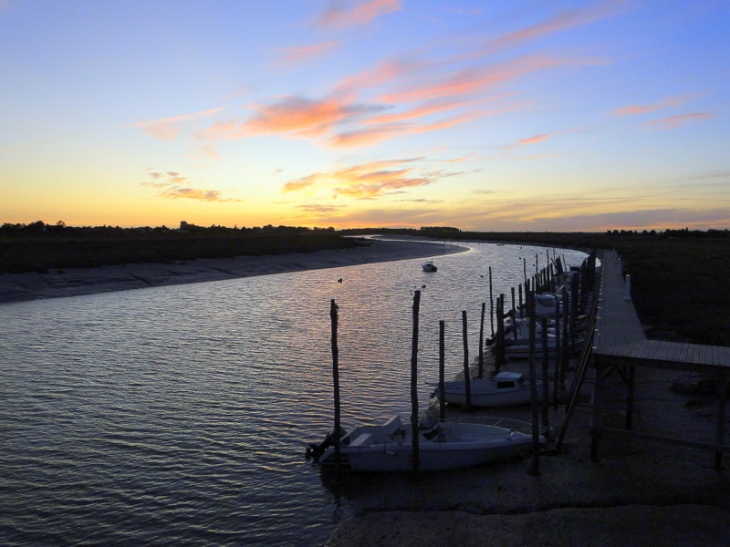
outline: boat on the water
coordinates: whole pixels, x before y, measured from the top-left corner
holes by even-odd
[[[436,272],[438,268],[437,267],[433,262],[434,261],[426,261],[422,266],[423,271],[426,272]]]
[[[527,452],[532,442],[530,435],[502,427],[481,424],[446,422],[438,422],[437,416],[435,423],[419,424],[419,471],[441,471],[475,466]],[[361,426],[346,434],[340,440],[340,455],[342,468],[358,472],[385,472],[413,470],[412,426],[402,422],[398,415],[381,425]],[[319,465],[334,466],[336,457],[331,440],[318,458]],[[312,447],[316,459],[316,446]]]
[[[509,371],[501,371],[487,378],[479,378],[471,379],[469,383],[470,391],[470,401],[472,407],[500,407],[522,405],[531,403],[531,388],[523,374]],[[443,397],[445,402],[464,406],[466,402],[466,382],[462,380],[444,382],[444,390]],[[435,394],[441,397],[441,390],[437,387]],[[541,386],[543,382],[537,381],[537,387]],[[539,397],[542,390],[538,390]]]

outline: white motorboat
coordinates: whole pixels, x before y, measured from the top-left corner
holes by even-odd
[[[426,272],[436,272],[438,268],[437,267],[433,262],[434,261],[426,261],[422,266],[423,271]]]
[[[503,427],[479,424],[437,422],[429,427],[419,426],[419,471],[436,471],[463,468],[479,465],[527,452],[532,442],[532,436]],[[341,465],[345,468],[360,472],[413,471],[412,429],[410,424],[403,424],[399,416],[395,416],[380,426],[359,426],[340,439],[340,449]],[[335,465],[335,448],[330,444],[318,458],[319,463],[324,466]],[[544,444],[544,437],[539,440]]]
[[[487,378],[481,378],[471,379],[469,384],[470,390],[470,402],[472,407],[499,407],[521,405],[531,403],[531,386],[526,382],[523,374],[514,372],[502,371]],[[466,383],[462,380],[444,382],[444,402],[462,406],[466,404]],[[438,387],[435,394],[442,396]],[[542,382],[538,381],[536,385],[541,386]],[[542,390],[538,389],[538,398]]]
[[[535,315],[537,317],[551,317],[555,316],[560,312],[562,312],[562,303],[559,295],[551,293],[534,293]],[[524,315],[528,315],[526,305],[524,306]]]

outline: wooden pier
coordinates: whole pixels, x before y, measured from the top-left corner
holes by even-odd
[[[730,373],[730,347],[724,347],[661,341],[647,340],[631,299],[630,279],[626,280],[622,275],[621,261],[615,252],[605,251],[602,258],[600,288],[592,351],[595,374],[591,428],[592,440],[591,454],[594,462],[598,461],[599,443],[604,433],[630,435],[654,441],[671,443],[715,452],[715,469],[722,470],[722,453],[730,451],[725,441],[725,429],[728,377]],[[687,371],[714,377],[717,381],[719,399],[717,413],[716,435],[713,441],[691,440],[692,432],[678,431],[678,437],[668,437],[633,430],[634,386],[635,367],[645,367],[657,369]],[[625,429],[604,425],[606,379],[613,372],[617,372],[627,389]]]

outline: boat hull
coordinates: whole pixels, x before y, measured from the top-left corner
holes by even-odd
[[[479,390],[477,384],[470,392],[470,398],[471,406],[488,408],[525,405],[530,403],[532,399],[530,387],[523,387],[497,392],[490,391],[484,392]],[[466,405],[466,393],[465,389],[450,388],[445,386],[444,400],[448,403],[462,406]],[[537,382],[537,386],[541,386],[541,382]]]
[[[460,424],[440,423],[439,427],[440,433],[432,439],[428,439],[421,434],[419,441],[419,471],[440,471],[471,467],[522,454],[527,452],[532,442],[532,436],[499,427],[476,424]],[[400,440],[366,445],[351,444],[341,446],[341,466],[358,472],[400,472],[413,470],[413,451],[410,432],[406,432]],[[335,465],[334,447],[330,447],[320,459],[320,463],[324,466]]]

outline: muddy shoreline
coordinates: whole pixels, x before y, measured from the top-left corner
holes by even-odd
[[[372,239],[370,246],[305,253],[292,253],[284,255],[249,256],[219,259],[203,259],[165,264],[161,263],[128,264],[85,269],[81,268],[55,269],[45,273],[0,274],[0,304],[50,298],[66,297],[161,286],[224,280],[244,277],[348,266],[371,263],[431,257],[465,251],[468,247],[417,240],[384,240]]]

